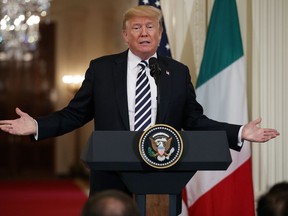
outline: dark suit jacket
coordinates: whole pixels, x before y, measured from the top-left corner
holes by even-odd
[[[67,107],[48,116],[36,118],[38,123],[39,139],[57,136],[64,134],[84,125],[91,120],[94,119],[95,130],[129,130],[128,106],[127,101],[127,59],[128,51],[118,54],[101,57],[91,61],[89,67],[86,72],[85,79],[80,89],[76,94]],[[159,123],[170,125],[177,130],[226,130],[230,148],[239,151],[241,148],[237,146],[238,132],[241,126],[217,122],[210,119],[203,115],[203,110],[201,105],[197,102],[188,67],[172,59],[158,55],[158,61],[161,69],[160,84],[160,93],[161,97],[160,102],[159,119]]]
[[[38,138],[42,139],[55,136],[58,136],[71,131],[81,126],[94,119],[95,130],[130,130],[128,113],[127,92],[127,59],[128,51],[118,54],[106,56],[91,61],[86,73],[85,78],[81,87],[67,107],[50,115],[44,117],[36,118],[38,125]],[[204,116],[202,106],[197,102],[188,67],[174,60],[158,55],[158,61],[161,69],[160,84],[160,94],[159,123],[170,125],[177,130],[226,130],[230,148],[239,151],[241,148],[237,146],[239,125],[233,125],[214,121]],[[90,189],[92,192],[103,189],[114,188],[123,190],[122,186],[116,185],[120,180],[115,176],[105,173],[96,173],[92,171],[90,179]]]

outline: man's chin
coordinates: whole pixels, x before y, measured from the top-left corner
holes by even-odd
[[[146,47],[142,48],[144,47],[140,48],[142,49],[134,50],[135,51],[131,50],[134,54],[142,59],[146,59],[152,56],[156,51],[157,50],[153,49]]]

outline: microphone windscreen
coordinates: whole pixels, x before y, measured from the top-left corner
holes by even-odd
[[[153,65],[157,64],[157,59],[154,57],[153,57],[149,59],[149,67],[153,66]]]

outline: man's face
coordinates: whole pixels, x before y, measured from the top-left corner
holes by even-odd
[[[146,59],[155,53],[158,47],[161,37],[162,31],[160,28],[159,23],[155,20],[148,17],[134,17],[126,22],[126,28],[123,32],[123,36],[130,49],[132,53],[136,55],[142,59]]]

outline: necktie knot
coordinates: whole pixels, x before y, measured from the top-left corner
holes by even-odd
[[[142,71],[146,68],[148,64],[147,61],[143,60],[138,64],[141,68],[141,72]]]

